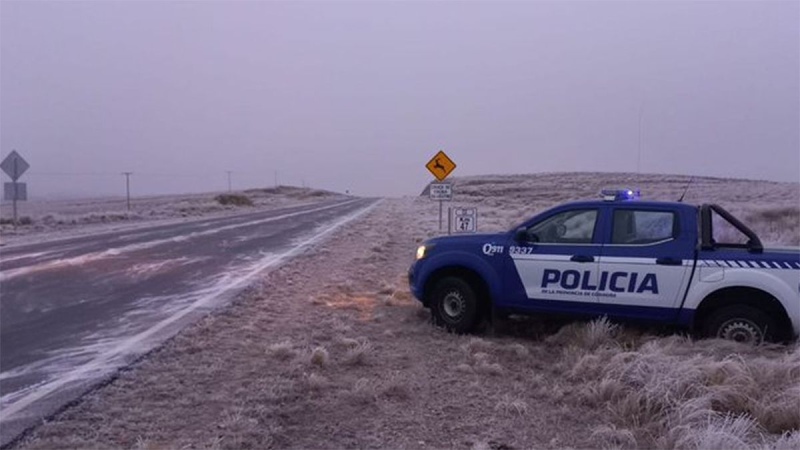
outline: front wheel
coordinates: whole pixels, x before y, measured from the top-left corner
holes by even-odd
[[[774,320],[761,310],[745,305],[734,305],[719,309],[710,315],[703,328],[704,337],[726,339],[749,344],[756,345],[766,341],[774,341],[777,332]]]
[[[432,290],[430,302],[433,319],[438,326],[443,326],[448,330],[460,334],[474,331],[478,323],[479,317],[479,305],[477,295],[472,286],[461,278],[453,277],[447,277],[438,281]]]

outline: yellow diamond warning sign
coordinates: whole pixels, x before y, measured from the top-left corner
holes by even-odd
[[[435,176],[438,181],[442,181],[456,168],[456,164],[442,151],[440,151],[426,164],[426,168]]]

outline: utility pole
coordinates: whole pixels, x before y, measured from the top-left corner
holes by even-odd
[[[126,176],[126,190],[127,206],[127,210],[130,211],[130,176],[134,173],[132,172],[123,172],[122,174]]]
[[[278,185],[278,172],[276,169],[274,172],[274,180],[275,186],[277,189]]]
[[[232,171],[229,170],[225,172],[227,172],[228,188],[228,192],[231,192],[232,190],[231,177]]]

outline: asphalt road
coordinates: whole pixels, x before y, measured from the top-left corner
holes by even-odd
[[[0,445],[5,444],[26,427],[58,409],[60,405],[75,398],[119,367],[136,358],[199,317],[228,300],[266,269],[315,244],[336,227],[342,225],[376,202],[371,199],[358,199],[343,202],[318,204],[150,227],[0,249]]]

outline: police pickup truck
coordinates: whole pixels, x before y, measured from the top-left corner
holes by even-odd
[[[432,239],[420,246],[408,274],[412,294],[431,310],[435,323],[457,333],[474,332],[480,323],[494,315],[551,313],[587,317],[607,316],[613,319],[674,325],[690,329],[698,335],[754,343],[791,340],[800,333],[800,249],[765,249],[755,233],[723,208],[713,204],[698,206],[677,202],[640,201],[634,190],[604,191],[602,200],[568,203],[539,214],[508,232],[496,234],[445,236]]]

